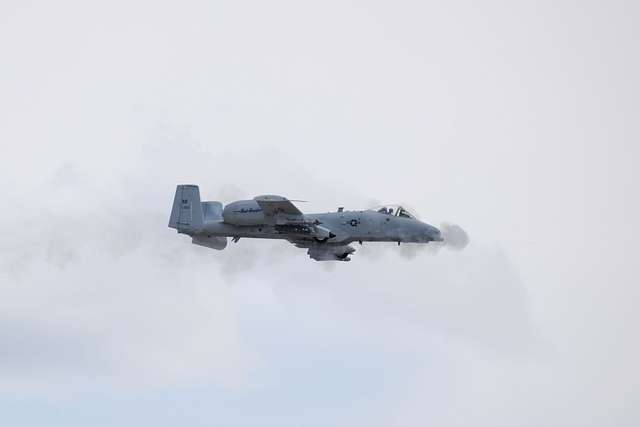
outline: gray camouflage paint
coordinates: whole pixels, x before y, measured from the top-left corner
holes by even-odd
[[[168,227],[175,228],[178,232],[192,236],[194,244],[220,250],[226,247],[228,236],[235,241],[241,238],[282,239],[289,241],[298,247],[308,249],[308,253],[311,258],[320,261],[332,260],[349,261],[349,255],[356,251],[349,244],[353,242],[385,242],[426,243],[443,240],[440,230],[414,218],[398,216],[373,210],[345,211],[311,214],[303,214],[286,198],[279,196],[258,196],[252,200],[235,201],[223,208],[221,202],[201,202],[198,187],[194,185],[178,185]]]

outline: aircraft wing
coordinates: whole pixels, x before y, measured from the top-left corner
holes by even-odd
[[[254,197],[254,199],[262,209],[265,216],[274,216],[278,214],[298,215],[302,215],[302,213],[291,201],[284,197],[275,195],[263,195]]]

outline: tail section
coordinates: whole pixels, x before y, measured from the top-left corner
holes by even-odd
[[[221,202],[215,201],[206,201],[202,203],[203,217],[205,223],[210,222],[223,221],[222,211],[223,213],[223,206]]]
[[[203,226],[203,211],[200,198],[199,187],[196,185],[177,185],[176,191],[168,227],[177,229],[180,232],[190,234],[199,232]]]

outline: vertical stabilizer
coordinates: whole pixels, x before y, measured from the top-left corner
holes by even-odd
[[[174,200],[169,223],[169,227],[177,229],[178,231],[190,234],[196,233],[202,229],[203,223],[203,213],[200,199],[199,188],[197,185],[178,185],[176,189]]]

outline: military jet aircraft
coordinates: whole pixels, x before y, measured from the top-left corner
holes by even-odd
[[[298,247],[307,249],[308,256],[317,261],[350,261],[350,255],[356,251],[349,244],[355,242],[400,242],[423,243],[443,241],[441,232],[435,227],[420,221],[401,206],[385,206],[374,209],[358,211],[346,211],[339,207],[336,212],[304,214],[287,198],[275,195],[256,196],[251,200],[236,201],[224,206],[218,201],[201,201],[198,185],[178,185],[176,191],[168,226],[192,237],[192,243],[221,251],[227,246],[227,236],[236,242],[241,238],[285,239]]]

